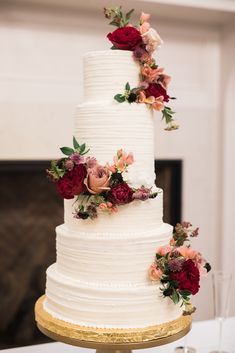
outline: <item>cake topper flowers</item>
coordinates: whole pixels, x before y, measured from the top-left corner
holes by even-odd
[[[65,199],[71,199],[76,198],[74,204],[74,217],[80,219],[93,219],[97,218],[99,212],[105,212],[110,214],[118,212],[118,206],[127,204],[137,200],[145,201],[150,198],[156,198],[157,192],[152,191],[152,188],[148,188],[142,185],[138,188],[134,188],[125,181],[123,173],[128,171],[128,167],[134,163],[134,158],[132,153],[126,153],[123,149],[119,149],[113,159],[113,164],[100,165],[95,157],[86,156],[89,151],[85,143],[79,144],[75,137],[73,137],[73,148],[67,147],[62,147],[61,151],[66,157],[51,162],[51,167],[47,172],[48,176],[55,182],[59,195]]]
[[[149,277],[152,282],[161,283],[162,287],[160,289],[164,297],[170,297],[175,304],[181,303],[181,306],[184,306],[184,314],[189,314],[194,313],[195,309],[190,302],[190,296],[198,293],[200,286],[200,276],[205,275],[211,270],[211,266],[203,257],[201,253],[191,247],[189,242],[191,237],[197,237],[199,229],[197,228],[193,228],[191,222],[184,222],[176,224],[173,236],[168,245],[159,247],[156,252],[155,262],[149,266]]]
[[[169,101],[176,98],[168,95],[168,85],[171,79],[171,77],[165,73],[163,68],[159,66],[153,56],[153,53],[160,47],[163,42],[157,31],[151,27],[149,22],[150,16],[149,14],[142,12],[140,16],[138,25],[134,26],[130,21],[130,17],[134,10],[130,10],[127,14],[123,13],[121,6],[118,7],[106,8],[104,10],[105,17],[111,20],[110,24],[118,27],[117,29],[107,35],[107,38],[111,41],[112,45],[111,49],[128,50],[133,52],[134,59],[139,63],[140,69],[140,79],[136,87],[131,88],[128,82],[125,84],[124,92],[116,94],[113,98],[120,103],[127,101],[130,103],[144,103],[151,109],[162,112],[162,119],[164,119],[167,125],[165,129],[169,131],[177,129],[178,127],[172,116],[176,113],[168,106]]]

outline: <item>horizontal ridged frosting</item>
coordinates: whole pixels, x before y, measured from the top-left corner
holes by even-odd
[[[124,93],[125,85],[128,81],[132,88],[137,87],[139,83],[139,76],[140,68],[138,63],[134,61],[132,51],[114,50],[104,50],[106,51],[89,52],[84,57],[84,97],[86,101],[99,101],[105,99],[112,100],[114,95],[118,93]]]
[[[88,285],[80,281],[74,281],[67,277],[60,274],[57,270],[56,265],[51,265],[47,271],[47,288],[46,293],[47,299],[44,305],[45,309],[53,316],[59,319],[69,322],[87,326],[124,328],[131,327],[144,327],[162,323],[176,319],[183,313],[179,306],[174,305],[170,299],[164,298],[160,295],[159,286],[150,284],[142,287],[128,286],[119,288],[119,287],[96,286]]]
[[[119,237],[108,234],[106,236],[102,234],[81,233],[77,231],[70,231],[66,226],[60,226],[56,228],[57,238],[57,268],[59,272],[75,280],[93,283],[97,285],[106,283],[112,285],[126,286],[127,284],[132,285],[138,285],[149,284],[148,271],[149,265],[154,261],[155,255],[153,250],[168,243],[172,235],[172,226],[163,223],[162,226],[152,230],[151,232],[144,232],[134,235],[129,235],[123,230]]]

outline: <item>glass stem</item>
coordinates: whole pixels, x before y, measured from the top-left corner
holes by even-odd
[[[223,324],[223,319],[221,318],[219,318],[219,348],[218,346],[219,350],[219,353],[222,353],[222,340]]]
[[[185,335],[184,340],[184,346],[183,353],[187,353],[188,351],[188,344],[187,335]]]

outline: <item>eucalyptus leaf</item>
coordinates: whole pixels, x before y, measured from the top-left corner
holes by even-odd
[[[69,156],[74,153],[74,149],[73,149],[69,147],[63,147],[59,149],[61,150],[61,152],[66,155]]]

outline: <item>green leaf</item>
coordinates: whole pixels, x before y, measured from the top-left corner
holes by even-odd
[[[127,12],[126,16],[125,16],[127,20],[129,20],[131,16],[134,11],[134,9],[132,9],[128,12]]]
[[[128,81],[125,86],[125,90],[128,91],[130,91],[130,85]]]
[[[81,155],[85,150],[86,148],[86,144],[84,143],[80,146],[79,151]]]
[[[74,153],[74,149],[73,149],[69,147],[63,147],[59,149],[61,150],[61,152],[66,155],[69,156]]]
[[[118,94],[114,96],[114,98],[117,102],[121,103],[125,101],[126,100],[125,96],[121,94]]]
[[[191,292],[187,290],[182,290],[184,291],[180,291],[180,294],[185,297],[187,297],[191,295],[192,293]]]
[[[174,303],[175,304],[179,303],[180,298],[178,292],[174,290],[172,296],[171,294],[171,298]]]
[[[79,144],[76,139],[74,135],[73,138],[73,146],[75,150],[79,149]]]
[[[119,49],[114,46],[114,45],[109,49],[113,50],[117,50]]]
[[[113,20],[109,23],[109,25],[113,25],[114,26],[120,27],[120,21],[119,21],[115,19]]]

